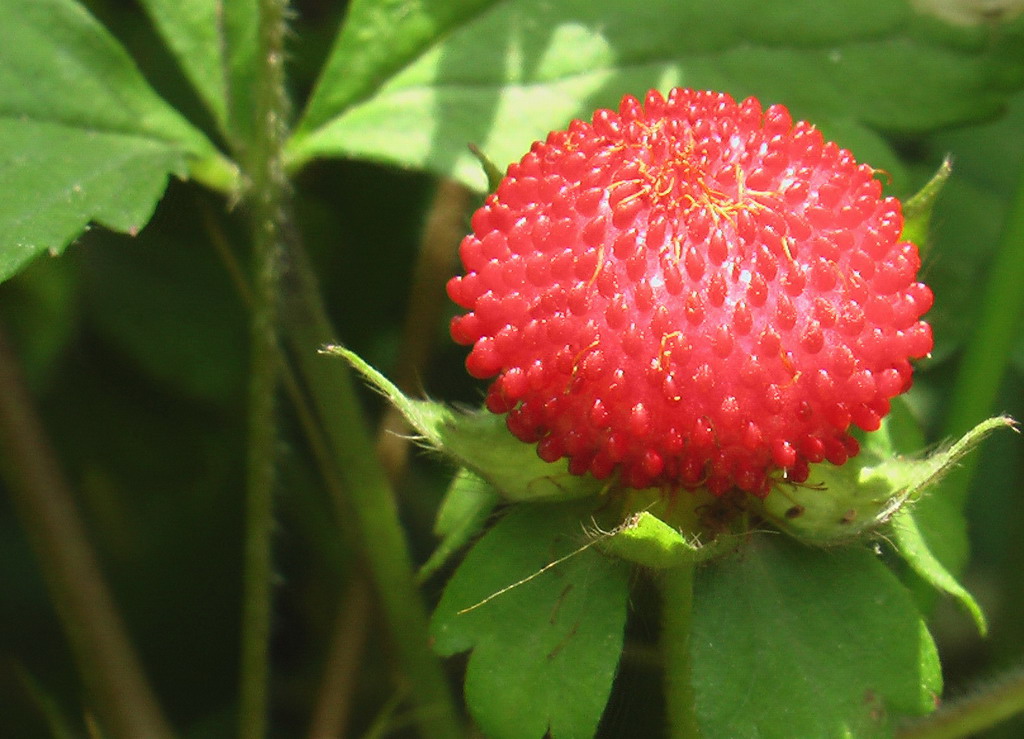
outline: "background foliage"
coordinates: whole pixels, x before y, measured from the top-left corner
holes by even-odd
[[[0,5],[0,277],[0,318],[14,341],[136,644],[173,723],[191,737],[228,733],[235,711],[241,563],[247,313],[229,265],[248,259],[245,224],[230,204],[234,171],[225,155],[249,136],[255,27],[254,3],[230,3],[218,22],[213,1],[7,0]],[[298,1],[288,49],[289,84],[296,104],[295,131],[287,150],[295,188],[296,222],[315,263],[340,339],[390,376],[403,373],[403,329],[421,236],[442,176],[482,190],[484,177],[465,145],[473,141],[500,165],[519,157],[534,139],[624,95],[683,83],[786,104],[891,177],[891,193],[911,194],[950,153],[955,172],[936,209],[924,276],[936,291],[934,356],[918,371],[912,402],[931,441],[946,434],[954,383],[980,310],[1000,310],[984,281],[1024,164],[1024,20],[956,28],[896,1],[864,0],[837,5],[806,2],[512,2],[354,1],[339,35],[343,3]],[[349,604],[361,569],[352,532],[337,524],[293,415],[285,413],[277,504],[272,726],[287,736],[306,731],[339,605]],[[985,445],[968,504],[972,549],[967,580],[990,616],[991,635],[982,642],[963,613],[941,602],[933,617],[949,693],[1022,659],[1022,447],[1008,434]],[[78,722],[81,696],[69,654],[23,530],[0,495],[0,736],[42,735],[55,715]],[[626,657],[603,728],[610,734],[659,724],[661,711],[650,653],[655,629],[642,615],[646,592],[635,594]],[[388,711],[401,696],[391,680],[387,636],[371,617],[356,684],[349,686],[354,734],[408,720]],[[433,517],[449,470],[417,456],[399,488],[402,517],[418,561],[430,554]],[[433,359],[413,376],[434,397],[477,403],[482,389],[466,377],[442,315],[430,327]],[[1010,363],[993,409],[1024,418],[1024,344],[989,360]],[[1006,304],[1007,319],[1019,324],[1018,304]],[[438,598],[440,577],[427,583],[427,597]],[[382,415],[380,401],[366,394],[367,408]],[[723,589],[749,576],[730,572]]]

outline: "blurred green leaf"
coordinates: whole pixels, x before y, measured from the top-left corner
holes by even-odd
[[[224,2],[220,0],[140,0],[161,36],[177,58],[184,72],[212,114],[222,132],[230,136],[251,129],[252,90],[251,85],[256,47],[257,15],[256,2]]]
[[[487,737],[563,737],[593,736],[608,698],[622,647],[628,589],[629,565],[586,547],[583,525],[592,505],[570,504],[521,504],[505,517],[474,546],[447,586],[430,627],[438,651],[445,656],[472,649],[466,675],[465,697],[474,717]]]
[[[135,233],[145,225],[163,191],[169,174],[185,175],[189,158],[218,159],[209,141],[152,91],[124,50],[81,6],[71,0],[5,0],[0,6],[0,151],[0,279],[7,279],[41,251],[60,251],[92,221],[122,232]]]
[[[460,549],[482,530],[488,518],[500,501],[500,494],[494,487],[467,469],[461,467],[453,477],[438,511],[434,532],[442,540],[417,573],[419,581],[426,580],[440,568]]]
[[[889,131],[923,131],[992,115],[1001,108],[1007,95],[1024,82],[1024,59],[1018,53],[1024,22],[1004,27],[990,39],[916,17],[905,2],[874,0],[832,4],[804,1],[782,3],[656,0],[640,6],[608,0],[550,3],[543,0],[521,0],[492,5],[429,38],[427,25],[416,39],[420,54],[412,59],[408,46],[398,46],[390,58],[363,32],[341,38],[335,55],[357,56],[364,45],[376,52],[375,78],[359,74],[360,94],[329,95],[342,77],[326,73],[311,114],[292,143],[291,156],[296,164],[318,156],[356,156],[430,170],[482,188],[485,180],[465,146],[474,143],[500,165],[519,158],[533,141],[600,106],[615,106],[625,92],[640,96],[649,88],[678,85],[723,90],[738,96],[756,95],[766,102],[786,102],[798,117],[837,122],[849,133],[864,126]]]
[[[1024,94],[1017,94],[1010,101],[1008,114],[993,122],[934,134],[925,142],[934,158],[950,156],[953,167],[953,175],[938,197],[929,234],[932,242],[922,272],[923,280],[934,290],[935,305],[926,318],[933,327],[935,345],[930,363],[942,363],[974,332],[978,309],[986,294],[979,288],[1007,217],[1009,201],[1017,185],[1024,159]],[[935,164],[928,164],[929,176]]]
[[[3,285],[0,302],[0,313],[3,317],[4,329],[9,332],[17,348],[22,368],[32,387],[37,390],[46,386],[54,373],[58,359],[74,336],[81,319],[79,311],[79,279],[75,265],[68,260],[44,259],[35,262],[13,279]]]
[[[195,223],[169,224],[158,215],[163,228],[144,233],[129,250],[117,237],[93,242],[84,260],[85,308],[95,330],[132,360],[133,366],[184,395],[216,403],[230,403],[244,391],[248,356],[246,339],[247,313],[231,284],[226,270],[203,240],[199,229],[191,230]]]
[[[693,626],[693,666],[698,720],[706,736],[738,737],[848,736],[863,737],[886,736],[898,717],[931,712],[942,685],[935,646],[911,598],[895,577],[871,552],[857,547],[815,551],[778,536],[753,536],[733,554],[698,569],[695,587]]]

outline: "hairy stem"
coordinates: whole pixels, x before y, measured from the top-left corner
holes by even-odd
[[[428,362],[431,346],[440,317],[445,293],[444,284],[450,275],[457,245],[464,230],[464,220],[473,193],[453,180],[441,180],[437,186],[424,227],[416,264],[397,362],[396,381],[409,393]],[[336,618],[336,625],[324,670],[309,737],[343,735],[348,718],[361,654],[371,622],[369,610],[371,595],[365,581],[358,576],[353,582]],[[377,454],[393,487],[402,479],[408,459],[409,428],[403,416],[389,405],[377,429],[376,442]],[[341,501],[345,496],[332,484],[333,498]],[[339,510],[340,520],[345,521],[344,510]]]
[[[1019,669],[966,697],[947,704],[925,718],[908,726],[897,734],[898,739],[951,739],[972,736],[1024,711],[1024,670]]]
[[[253,240],[253,272],[247,473],[239,724],[240,737],[257,738],[266,735],[272,574],[273,492],[275,481],[276,414],[275,399],[278,375],[277,306],[279,263],[283,233],[289,227],[290,189],[283,169],[282,151],[286,137],[288,102],[285,90],[283,63],[287,0],[260,0],[253,138],[242,157],[250,184],[249,201]]]
[[[316,404],[347,495],[336,502],[339,510],[347,512],[357,523],[367,567],[412,695],[417,704],[421,734],[428,737],[455,737],[461,735],[457,711],[438,658],[429,650],[426,613],[414,583],[412,562],[397,513],[393,491],[375,453],[372,439],[358,402],[354,380],[346,363],[318,355],[317,349],[336,340],[321,299],[317,283],[298,243],[286,252],[282,289],[285,326],[300,373]]]
[[[105,583],[73,501],[72,494],[47,439],[5,334],[0,330],[0,448],[3,452],[2,471],[19,517],[39,561],[53,601],[76,660],[78,671],[106,735],[116,738],[152,737],[158,739],[173,735],[146,680],[123,623]]]
[[[957,438],[991,413],[1015,342],[1019,335],[1020,317],[1024,311],[1024,237],[1024,171],[1023,171],[1002,231],[995,257],[990,267],[986,285],[980,287],[980,294],[985,296],[969,340],[962,354],[960,369],[952,395],[951,405],[944,426],[944,436]],[[964,459],[959,468],[949,475],[944,483],[944,493],[963,505],[979,455],[975,454]]]
[[[662,633],[661,646],[664,663],[667,714],[669,719],[670,735],[673,739],[694,739],[700,736],[695,710],[691,650],[691,630],[693,606],[694,565],[690,564],[666,570],[662,573],[659,581],[662,598]]]

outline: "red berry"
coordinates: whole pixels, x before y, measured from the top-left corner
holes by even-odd
[[[739,104],[725,94],[675,88],[666,99],[652,90],[643,104],[627,95],[617,112],[599,109],[590,123],[578,121],[534,144],[472,218],[473,231],[460,246],[466,274],[449,281],[450,298],[470,311],[452,321],[452,337],[473,347],[466,362],[471,375],[496,378],[486,401],[491,411],[508,414],[508,427],[547,460],[569,457],[571,471],[603,478],[617,472],[625,486],[704,486],[717,495],[735,486],[763,497],[770,489],[772,471],[784,470],[789,480],[806,480],[809,462],[842,463],[858,449],[848,432],[851,422],[872,431],[888,410],[888,399],[911,386],[910,358],[925,356],[933,347],[929,325],[919,319],[932,303],[931,291],[915,279],[920,262],[915,245],[899,240],[903,222],[899,201],[883,197],[873,172],[804,121],[794,124],[783,105],[763,109],[753,97]]]

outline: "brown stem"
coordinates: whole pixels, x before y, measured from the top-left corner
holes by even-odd
[[[19,517],[42,568],[53,601],[76,660],[78,670],[108,736],[129,739],[137,737],[168,738],[172,733],[148,684],[121,617],[108,590],[73,501],[73,495],[60,470],[56,455],[49,443],[23,379],[18,363],[4,332],[0,328],[0,442],[3,454],[2,470]]]
[[[371,616],[372,595],[365,577],[356,576],[351,582],[335,619],[335,625],[311,723],[309,734],[309,739],[322,739],[344,736],[351,712],[352,701]]]

